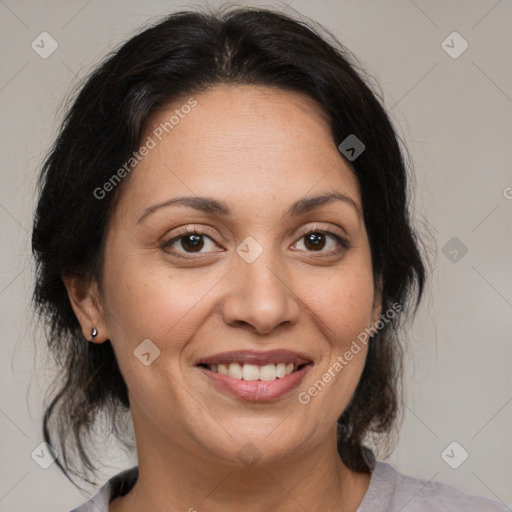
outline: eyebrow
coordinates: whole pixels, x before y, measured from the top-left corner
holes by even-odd
[[[205,213],[226,216],[232,214],[226,203],[209,197],[197,196],[185,196],[175,198],[147,207],[143,213],[137,221],[137,224],[159,209],[171,206],[185,206],[190,207]],[[320,207],[336,201],[341,201],[353,207],[358,215],[359,219],[363,219],[362,213],[356,202],[350,197],[344,194],[337,192],[332,192],[314,196],[304,197],[295,202],[286,213],[285,216],[298,216]]]

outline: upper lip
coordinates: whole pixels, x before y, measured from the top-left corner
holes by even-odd
[[[200,359],[197,364],[203,364],[210,365],[217,364],[244,363],[259,365],[263,365],[275,363],[293,363],[297,365],[307,364],[313,362],[305,354],[288,350],[277,349],[268,351],[243,350],[226,352],[220,353]]]

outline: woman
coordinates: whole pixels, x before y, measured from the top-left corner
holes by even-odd
[[[34,300],[50,327],[48,341],[66,374],[44,416],[44,438],[60,455],[56,462],[65,473],[87,479],[93,467],[85,441],[101,411],[107,413],[116,436],[128,410],[133,423],[139,465],[114,477],[75,511],[262,510],[382,511],[399,510],[507,510],[502,505],[435,483],[404,476],[374,456],[380,446],[389,449],[400,415],[401,348],[398,333],[402,313],[414,314],[423,293],[426,266],[407,212],[406,171],[396,135],[382,107],[341,44],[306,23],[265,9],[239,8],[216,13],[180,12],[131,38],[88,78],[70,109],[57,140],[43,167],[32,242],[38,270]],[[72,452],[78,453],[83,468],[76,468]]]

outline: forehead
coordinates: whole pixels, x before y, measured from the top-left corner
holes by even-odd
[[[342,158],[332,137],[327,114],[313,100],[302,94],[264,86],[232,85],[219,85],[199,94],[184,97],[159,112],[152,118],[142,143],[151,140],[151,148],[133,171],[125,194],[130,201],[124,201],[126,208],[145,208],[148,202],[166,200],[173,196],[188,195],[207,195],[234,200],[248,205],[254,202],[261,205],[270,200],[290,202],[301,196],[335,189],[352,196],[361,209],[358,182],[349,164]]]

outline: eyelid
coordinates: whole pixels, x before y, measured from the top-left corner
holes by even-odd
[[[165,251],[165,248],[173,244],[181,238],[186,236],[195,234],[200,236],[204,236],[208,238],[218,247],[220,246],[215,239],[215,235],[205,226],[198,228],[190,225],[179,229],[170,236],[164,238],[161,244],[161,248],[168,254],[172,254],[185,259],[195,259],[202,254],[211,254],[209,253],[179,253],[171,251]],[[295,236],[296,239],[293,245],[297,243],[306,235],[313,232],[322,234],[333,237],[341,248],[336,253],[350,249],[352,245],[346,235],[334,231],[334,228],[326,227],[326,224],[317,223],[304,226]],[[316,252],[320,255],[325,254],[333,254],[334,251],[304,251],[313,254]],[[223,252],[221,251],[213,251],[216,252]],[[342,229],[338,227],[342,232]]]
[[[168,241],[187,235],[191,234],[206,235],[212,238],[215,236],[212,231],[209,230],[207,226],[203,225],[198,228],[193,225],[188,225],[182,228],[178,228],[172,235],[173,236],[165,237],[163,238]]]
[[[321,258],[321,254],[327,256],[339,253],[353,248],[353,245],[345,233],[341,234],[337,232],[332,228],[323,226],[317,223],[316,225],[308,226],[301,230],[299,232],[298,238],[294,245],[300,241],[303,237],[310,233],[319,233],[334,238],[337,243],[341,248],[335,251],[305,251],[313,255],[317,253]]]
[[[333,227],[329,224],[323,224],[318,222],[311,225],[307,225],[299,230],[300,236],[307,234],[312,231],[315,231],[327,233],[331,233],[342,238],[346,238],[347,236],[346,232],[341,228],[339,226]],[[333,231],[337,228],[340,232],[340,233]]]
[[[188,225],[187,226],[180,228],[173,232],[172,236],[164,236],[164,237],[159,245],[160,249],[166,254],[184,260],[195,260],[207,256],[213,252],[224,252],[224,250],[220,251],[212,251],[204,253],[203,252],[197,253],[190,253],[172,250],[168,250],[166,249],[187,235],[196,235],[208,238],[216,247],[220,247],[216,240],[216,235],[207,227],[203,225],[199,227]]]
[[[165,246],[182,238],[188,235],[195,235],[204,236],[210,238],[217,246],[218,244],[215,239],[216,235],[211,231],[203,226],[199,228],[195,226],[189,226],[191,225],[181,228],[177,228],[177,231],[174,231],[171,236],[164,236],[162,239],[161,246]]]

